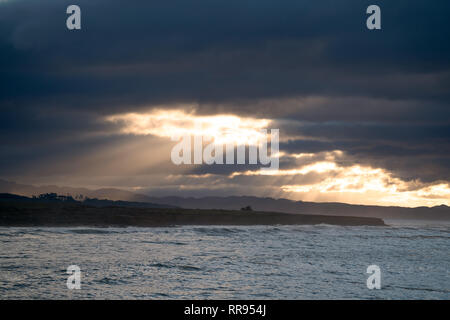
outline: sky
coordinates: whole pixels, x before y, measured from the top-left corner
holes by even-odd
[[[116,187],[151,195],[207,196],[248,195],[309,201],[408,206],[450,205],[450,51],[449,0],[372,1],[358,0],[277,1],[259,0],[175,0],[171,1],[59,0],[2,0],[0,7],[0,178],[23,183],[89,187],[93,188]],[[235,132],[226,138],[235,142],[251,141],[262,129],[279,129],[279,171],[263,171],[259,165],[175,165],[171,160],[171,150],[177,142],[171,140],[172,133],[207,134],[223,138],[225,132]],[[75,3],[81,8],[81,30],[68,30],[66,8]],[[366,8],[374,3],[381,8],[381,30],[368,30]]]

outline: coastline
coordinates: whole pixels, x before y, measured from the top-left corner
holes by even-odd
[[[130,226],[143,227],[165,227],[186,225],[308,225],[325,224],[347,226],[387,226],[381,218],[320,215],[249,211],[166,208],[135,208],[115,206],[107,207],[96,207],[76,204],[54,203],[38,203],[4,202],[0,204],[0,226],[46,226],[50,227],[83,226],[108,227],[126,227]]]

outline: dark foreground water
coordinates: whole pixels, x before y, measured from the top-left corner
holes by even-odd
[[[403,299],[450,299],[450,225],[435,226],[389,222],[395,225],[390,227],[345,227],[321,225],[317,226],[261,226],[247,227],[195,226],[171,228],[0,228],[0,299],[209,299]],[[381,268],[381,290],[369,290],[366,285],[366,268],[373,263]],[[78,265],[81,269],[81,290],[69,290],[66,285],[68,275],[65,271],[69,265]]]

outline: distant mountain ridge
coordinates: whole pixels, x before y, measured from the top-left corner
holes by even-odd
[[[357,205],[341,203],[323,203],[296,201],[285,199],[264,198],[249,196],[230,196],[228,197],[183,198],[177,197],[151,198],[151,201],[157,203],[168,203],[185,208],[211,209],[218,208],[229,210],[234,210],[249,205],[255,210],[260,211],[277,211],[289,213],[317,214],[326,215],[346,216],[375,217],[385,219],[406,219],[429,220],[450,220],[450,207],[444,205],[433,207],[415,207],[417,208]]]
[[[444,205],[433,207],[419,207],[415,208],[374,206],[339,203],[322,203],[298,201],[283,199],[265,198],[250,196],[240,196],[189,198],[175,196],[159,197],[153,197],[129,191],[111,188],[106,188],[95,190],[84,188],[63,187],[55,186],[36,186],[26,185],[0,180],[0,192],[14,193],[20,195],[31,196],[51,192],[75,196],[81,194],[90,198],[105,199],[119,201],[140,202],[191,209],[215,209],[238,210],[249,205],[256,211],[267,211],[306,214],[315,214],[341,216],[375,217],[385,219],[406,219],[429,220],[450,220],[450,207]]]

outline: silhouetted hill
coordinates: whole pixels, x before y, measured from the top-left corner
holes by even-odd
[[[82,204],[97,207],[111,207],[115,206],[120,207],[143,208],[178,208],[175,206],[170,205],[166,204],[160,204],[144,202],[136,202],[117,200],[116,201],[103,199],[103,200],[96,199],[92,199],[88,198],[81,202]]]
[[[34,199],[23,196],[16,195],[14,194],[4,193],[0,193],[0,201],[23,201],[25,202],[30,201],[28,202],[34,201],[32,200]]]
[[[0,180],[0,192],[5,192],[28,196],[38,195],[42,193],[55,193],[76,196],[81,194],[89,198],[106,199],[119,201],[146,203],[195,209],[216,209],[237,210],[249,206],[256,211],[265,211],[308,214],[316,214],[342,216],[376,217],[384,219],[406,219],[429,220],[450,220],[450,207],[444,205],[433,207],[420,207],[416,208],[356,205],[341,203],[320,203],[289,200],[285,199],[263,198],[251,196],[242,196],[187,198],[174,196],[164,197],[153,197],[124,190],[109,188],[94,190],[83,188],[62,187],[54,186],[31,186]]]
[[[16,183],[0,179],[0,192],[14,194],[31,197],[46,193],[54,193],[62,195],[71,195],[75,197],[78,195],[82,195],[89,198],[129,201],[134,202],[151,202],[149,197],[139,194],[124,190],[109,188],[104,188],[95,190],[84,188],[65,187],[50,185],[36,186]]]
[[[150,201],[157,203],[168,203],[185,208],[212,209],[218,209],[237,210],[246,206],[250,206],[257,211],[279,211],[289,213],[318,214],[328,215],[345,216],[376,217],[384,219],[406,219],[429,220],[450,220],[450,207],[444,205],[433,207],[420,207],[414,208],[356,205],[341,203],[321,203],[297,201],[282,199],[264,198],[248,196],[230,196],[228,197],[218,197],[188,198],[176,197],[150,198]]]
[[[71,202],[9,201],[0,201],[0,226],[45,226],[60,227],[67,226],[124,227],[130,226],[147,227],[162,227],[182,225],[303,225],[326,224],[350,226],[385,226],[383,220],[377,218],[347,217],[314,215],[292,214],[273,212],[267,212],[219,210],[210,210],[171,208],[135,208],[114,206],[110,207],[95,207],[86,205],[79,202]]]
[[[134,202],[124,201],[120,200],[116,201],[104,199],[97,199],[85,198],[80,201],[73,199],[72,196],[60,195],[53,193],[42,194],[38,196],[33,196],[32,198],[6,193],[0,193],[0,202],[23,203],[69,203],[89,206],[94,207],[118,207],[141,208],[177,208],[174,206],[163,204],[159,204],[144,202]]]

